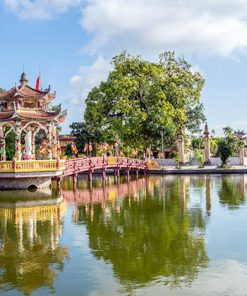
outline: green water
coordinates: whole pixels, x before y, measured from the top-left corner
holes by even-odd
[[[241,175],[215,176],[150,176],[146,178],[132,179],[128,182],[124,177],[118,181],[109,176],[105,184],[97,177],[90,186],[82,176],[75,191],[70,178],[64,180],[62,192],[58,193],[49,191],[32,193],[26,192],[0,192],[0,295],[87,295],[91,296],[114,295],[247,295],[247,215],[246,198],[247,176]]]

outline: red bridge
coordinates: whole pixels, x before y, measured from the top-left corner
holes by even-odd
[[[65,161],[65,168],[62,173],[61,177],[67,176],[73,176],[76,180],[78,173],[88,173],[88,178],[91,182],[92,178],[92,174],[97,170],[102,172],[102,177],[106,179],[106,170],[110,169],[114,171],[114,176],[119,176],[120,172],[124,172],[128,177],[131,171],[137,174],[140,172],[146,172],[147,168],[147,161],[142,160],[138,159],[114,157],[110,157],[96,157],[80,158],[76,158],[69,160]],[[59,182],[61,178],[58,179]]]

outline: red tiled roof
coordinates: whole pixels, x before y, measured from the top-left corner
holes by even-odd
[[[17,111],[4,112],[0,112],[0,122],[1,120],[3,121],[11,119],[23,118],[26,119],[38,119],[40,120],[45,119],[45,120],[49,119],[53,119],[57,116],[59,115],[60,111],[61,110],[59,110],[55,112],[48,112],[40,110],[41,111],[31,111],[15,110]],[[59,119],[60,121],[60,118]]]
[[[26,85],[22,86],[22,87],[18,89],[18,93],[24,96],[33,97],[38,97],[36,96],[41,97],[45,96],[49,93],[47,92],[46,92],[39,90],[34,89],[31,87],[27,85]]]
[[[16,113],[18,115],[21,117],[37,119],[41,119],[43,118],[47,119],[56,117],[59,113],[60,112],[53,112],[37,111],[27,111],[17,110]]]
[[[59,141],[73,141],[77,139],[77,137],[69,135],[68,136],[64,135],[60,135],[62,136],[59,136]]]
[[[11,118],[14,113],[14,111],[9,111],[11,112],[0,112],[0,121],[2,119],[6,119]]]
[[[49,90],[47,91],[45,91],[37,90],[27,85],[25,85],[18,87],[14,87],[9,90],[5,92],[0,93],[0,98],[1,100],[6,99],[21,98],[25,98],[44,99],[48,99],[52,98],[52,95],[49,94]]]
[[[0,99],[3,98],[8,97],[12,97],[16,92],[16,88],[14,87],[9,90],[4,92],[0,92]]]

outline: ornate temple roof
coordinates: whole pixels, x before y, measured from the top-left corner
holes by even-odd
[[[50,91],[50,87],[43,91],[44,90],[35,89],[27,85],[28,81],[25,73],[22,73],[20,81],[21,85],[17,87],[14,87],[7,91],[0,93],[0,102],[3,106],[0,112],[0,122],[7,121],[19,120],[28,121],[32,120],[41,121],[54,121],[59,123],[64,121],[66,116],[66,111],[61,111],[61,105],[57,106],[49,107],[49,103],[55,99],[55,93],[51,94]],[[29,102],[29,104],[25,105],[25,101]],[[33,104],[35,105],[30,105],[30,99]],[[42,102],[42,104],[38,103]]]
[[[7,91],[0,93],[0,100],[2,101],[18,99],[18,98],[23,99],[27,98],[30,99],[44,100],[47,102],[51,102],[55,97],[55,93],[50,93],[50,87],[47,89],[43,91],[44,90],[38,90],[27,85],[28,81],[25,73],[22,73],[22,75],[20,81],[21,85],[17,87],[14,87]]]
[[[245,131],[243,130],[237,130],[239,131],[234,131],[233,135],[234,133],[234,137],[235,136],[240,139],[245,140],[246,140],[246,136],[247,138]]]

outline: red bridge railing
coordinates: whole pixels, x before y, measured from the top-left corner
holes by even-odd
[[[120,171],[121,170],[126,170],[127,172],[132,171],[146,171],[147,167],[147,162],[143,160],[130,158],[110,157],[91,157],[86,158],[76,158],[65,161],[65,168],[63,172],[62,176],[66,176],[73,175],[83,172],[93,173],[94,170],[100,170],[104,171],[107,169],[112,169]]]

